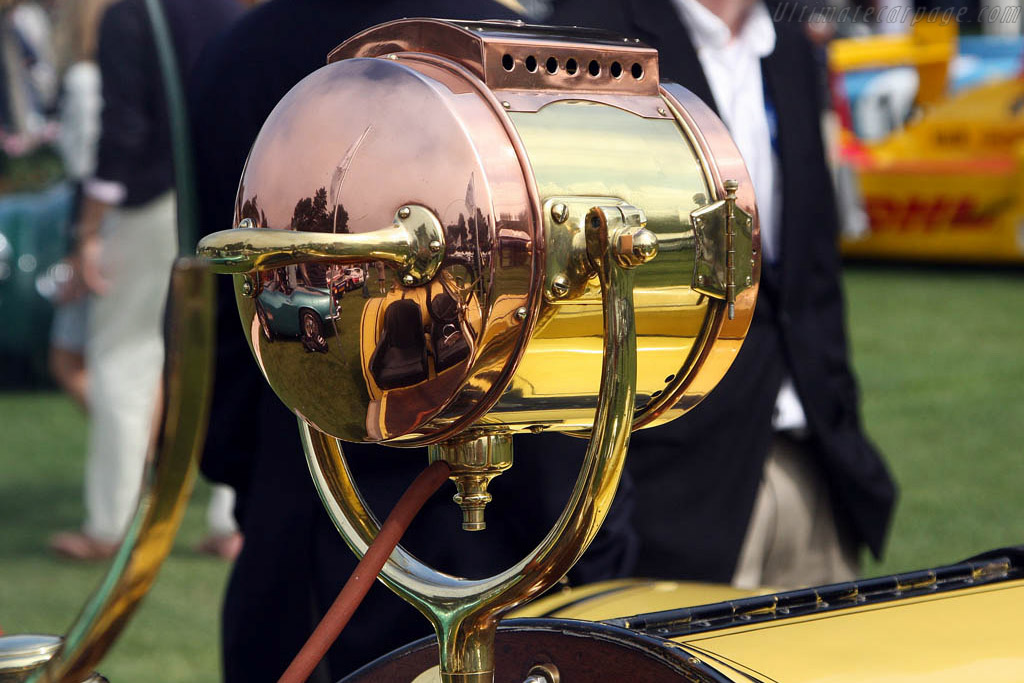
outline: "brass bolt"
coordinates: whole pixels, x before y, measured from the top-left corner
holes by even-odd
[[[655,258],[658,252],[658,243],[657,236],[652,232],[642,228],[633,235],[632,253],[635,259],[642,263],[646,263]]]
[[[665,116],[667,115],[667,111],[662,107],[657,107],[657,111],[660,115]]]
[[[510,103],[508,101],[504,101],[503,100],[502,105],[505,109],[510,109],[511,107]]]
[[[547,662],[547,663],[534,665],[530,670],[527,678],[524,683],[561,683],[561,679],[559,669],[553,663]]]
[[[411,286],[415,284],[415,280],[414,276],[410,274],[406,274],[402,279],[403,284],[407,286]]]
[[[615,256],[620,265],[627,268],[635,267],[651,261],[658,254],[658,240],[655,234],[645,228],[621,230],[615,238]]]
[[[570,288],[568,278],[564,275],[558,275],[553,279],[551,286],[551,294],[556,298],[564,298],[569,292]]]
[[[398,214],[399,219],[405,219],[409,218],[411,214],[411,209],[406,206],[399,209]]]
[[[700,273],[697,277],[697,283],[703,285],[705,282],[705,276],[701,274]]]
[[[528,312],[525,307],[519,307],[515,312],[515,318],[520,321],[524,321],[527,317]]]
[[[437,240],[432,240],[429,244],[429,248],[432,252],[436,253],[440,251],[442,247],[441,242]]]
[[[568,207],[563,203],[556,203],[551,208],[551,214],[553,219],[556,223],[561,224],[567,220],[569,211]]]
[[[745,281],[745,283],[747,286],[751,286],[752,284],[752,277],[750,276],[746,276]]]
[[[250,218],[243,218],[239,223],[237,227],[240,229],[250,229],[256,227],[255,222]]]
[[[241,287],[241,291],[244,296],[249,297],[253,295],[255,288],[252,278],[248,275],[244,275],[242,280]]]

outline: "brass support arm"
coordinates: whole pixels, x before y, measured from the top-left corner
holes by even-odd
[[[599,208],[590,213],[597,221],[586,231],[588,259],[597,272],[602,286],[605,340],[600,395],[591,438],[575,487],[561,516],[542,542],[524,559],[500,574],[478,581],[446,575],[426,565],[399,546],[390,557],[380,576],[384,583],[419,610],[433,623],[439,640],[441,678],[447,683],[491,683],[494,675],[494,637],[501,615],[543,592],[567,573],[591,543],[610,508],[623,468],[635,406],[636,354],[632,267],[651,256],[652,245],[642,227],[630,232],[631,240],[621,230],[610,236],[605,214]],[[310,469],[324,505],[347,543],[361,557],[379,530],[379,522],[365,504],[354,482],[338,441],[298,421]]]
[[[238,274],[258,270],[268,270],[290,265],[320,261],[340,263],[360,263],[383,261],[393,265],[399,270],[403,283],[409,286],[426,283],[435,275],[444,256],[445,241],[443,228],[435,214],[424,206],[408,205],[396,211],[393,224],[375,231],[353,234],[256,228],[250,219],[244,219],[236,229],[217,232],[203,238],[198,245],[197,254],[208,261],[216,273]]]

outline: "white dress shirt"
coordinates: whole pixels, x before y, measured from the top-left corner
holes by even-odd
[[[715,100],[719,114],[728,128],[745,162],[751,178],[757,204],[763,257],[770,262],[778,261],[781,218],[781,187],[779,162],[772,145],[772,130],[766,106],[761,60],[771,54],[775,48],[776,34],[770,14],[762,1],[753,5],[737,35],[716,15],[697,0],[672,0],[688,32]],[[806,417],[791,378],[786,376],[777,398],[772,426],[777,430],[801,430],[806,428]]]

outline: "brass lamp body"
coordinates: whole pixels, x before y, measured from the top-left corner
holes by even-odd
[[[587,269],[582,220],[594,205],[620,205],[657,238],[659,257],[636,273],[637,386],[635,427],[650,426],[675,418],[697,403],[725,373],[745,334],[756,297],[758,238],[752,188],[735,147],[714,115],[682,87],[659,84],[656,51],[603,32],[520,26],[504,22],[463,23],[406,19],[370,29],[334,50],[327,65],[296,85],[269,117],[250,153],[238,190],[235,224],[251,228],[203,242],[204,253],[235,273],[241,322],[261,369],[282,399],[315,428],[342,439],[412,445],[439,443],[473,426],[516,432],[589,430],[597,403],[603,341],[600,287],[594,269]],[[725,288],[725,233],[700,235],[692,215],[726,198],[725,180],[738,180],[736,233],[731,320]],[[417,247],[395,247],[394,230],[423,234]],[[424,334],[400,332],[418,321]],[[278,240],[273,254],[259,238]],[[721,291],[709,281],[720,274]]]
[[[757,291],[759,238],[752,188],[738,152],[717,118],[686,89],[659,83],[657,53],[629,39],[597,31],[524,26],[520,23],[403,20],[368,29],[331,52],[327,65],[297,84],[271,113],[250,153],[239,187],[234,229],[205,237],[198,250],[220,272],[235,273],[240,320],[257,361],[275,392],[298,414],[307,458],[321,498],[343,537],[362,556],[380,529],[350,475],[339,441],[374,441],[403,446],[431,444],[430,458],[450,463],[466,530],[483,529],[488,481],[512,464],[511,434],[551,429],[591,436],[584,464],[563,514],[543,541],[522,562],[489,579],[469,580],[442,574],[397,547],[380,578],[432,621],[438,638],[441,679],[450,683],[488,683],[494,677],[494,636],[502,614],[542,592],[568,571],[591,542],[612,503],[632,429],[672,420],[701,400],[726,372],[749,326]]]
[[[272,112],[251,152],[239,186],[234,228],[202,240],[197,262],[180,261],[175,272],[167,404],[161,437],[129,536],[104,580],[62,642],[0,639],[0,671],[37,681],[80,681],[110,646],[168,553],[189,492],[204,428],[212,332],[210,271],[234,274],[240,320],[257,362],[275,391],[297,415],[310,470],[326,508],[348,544],[362,556],[380,529],[348,470],[339,441],[370,441],[402,446],[430,445],[431,458],[450,463],[467,530],[483,529],[487,482],[512,464],[510,435],[554,429],[591,437],[583,465],[564,512],[544,539],[524,560],[494,576],[474,581],[442,574],[398,547],[383,568],[380,579],[431,619],[439,640],[439,677],[450,683],[487,683],[494,678],[494,637],[501,615],[546,590],[570,569],[594,538],[613,500],[632,430],[672,420],[700,401],[725,373],[749,326],[757,293],[759,237],[752,188],[738,153],[720,121],[686,89],[659,82],[656,52],[628,39],[599,31],[416,19],[377,26],[347,41],[330,55],[328,65],[299,83]],[[541,665],[530,675],[552,678]]]

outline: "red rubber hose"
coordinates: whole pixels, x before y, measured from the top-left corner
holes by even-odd
[[[384,522],[378,534],[319,624],[277,683],[304,683],[342,631],[376,579],[387,560],[412,521],[426,502],[448,478],[450,469],[446,462],[437,461],[421,472],[404,493]]]

